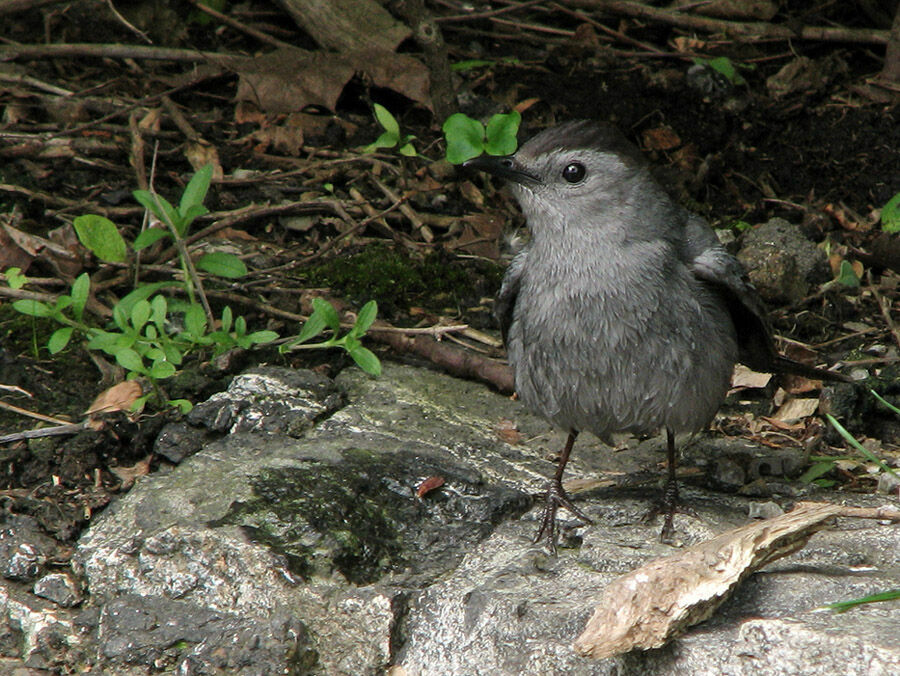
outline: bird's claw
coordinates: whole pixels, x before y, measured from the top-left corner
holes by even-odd
[[[577,507],[573,503],[564,489],[560,481],[556,479],[550,479],[545,496],[545,505],[540,526],[533,540],[536,545],[543,537],[547,536],[549,549],[555,555],[559,530],[556,518],[556,513],[559,507],[563,507],[585,524],[591,525],[595,523]]]

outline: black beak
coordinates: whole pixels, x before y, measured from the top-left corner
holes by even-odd
[[[493,156],[483,155],[464,162],[462,166],[466,168],[479,170],[515,183],[526,185],[534,185],[540,183],[540,178],[526,171],[513,155],[505,156]]]

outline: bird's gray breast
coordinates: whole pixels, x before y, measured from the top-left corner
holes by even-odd
[[[733,325],[719,296],[692,275],[663,242],[643,242],[618,250],[615,255],[591,255],[576,248],[548,250],[532,247],[523,266],[508,336],[509,361],[515,369],[517,394],[528,407],[564,429],[591,430],[603,439],[617,431],[648,433],[665,426],[677,431],[696,431],[709,423],[727,391],[737,351]]]

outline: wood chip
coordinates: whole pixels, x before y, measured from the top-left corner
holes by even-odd
[[[573,646],[579,655],[600,659],[624,653],[636,648],[645,650],[660,647],[693,625],[708,619],[747,577],[764,566],[803,547],[811,535],[825,526],[832,517],[839,516],[900,520],[900,511],[895,508],[872,510],[821,503],[799,503],[792,511],[784,515],[739,527],[670,556],[655,560],[615,580],[604,590],[584,631]]]

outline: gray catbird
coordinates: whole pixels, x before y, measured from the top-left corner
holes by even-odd
[[[728,390],[734,363],[740,361],[756,371],[795,373],[818,379],[848,380],[841,374],[816,369],[776,354],[763,305],[740,263],[722,247],[708,222],[678,206],[651,175],[639,151],[614,129],[591,121],[575,121],[542,131],[509,157],[479,157],[465,164],[508,180],[523,211],[533,238],[510,263],[495,305],[519,397],[531,409],[570,433],[549,486],[542,522],[534,541],[546,534],[555,549],[557,508],[562,505],[585,522],[591,521],[572,504],[560,482],[577,434],[587,429],[606,442],[614,432],[650,433],[665,428],[668,454],[667,513],[662,537],[670,538],[678,488],[675,479],[675,433],[700,431],[710,423]]]

